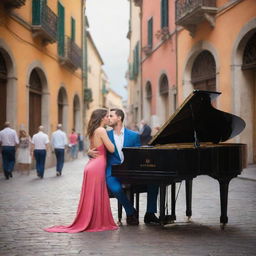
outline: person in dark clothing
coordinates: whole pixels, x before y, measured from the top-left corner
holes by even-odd
[[[147,145],[151,139],[152,138],[151,133],[151,129],[149,125],[143,120],[141,122],[140,136],[141,144],[143,145]]]

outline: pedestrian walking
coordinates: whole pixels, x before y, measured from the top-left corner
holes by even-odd
[[[83,134],[82,136],[79,132],[78,135],[78,148],[79,152],[81,152],[83,156],[84,150],[84,139]]]
[[[57,126],[57,130],[54,132],[53,133],[51,137],[51,144],[54,149],[55,154],[56,158],[56,176],[61,176],[64,163],[65,151],[65,147],[66,147],[68,143],[66,134],[63,130],[62,132],[62,124],[58,124]]]
[[[10,128],[10,122],[5,122],[4,129],[0,131],[0,144],[2,148],[2,156],[3,168],[5,177],[8,181],[9,177],[13,177],[12,172],[13,171],[15,164],[15,157],[16,147],[19,143],[19,140],[16,132],[14,129]]]
[[[44,177],[45,163],[46,156],[49,144],[49,138],[47,134],[43,132],[44,128],[43,126],[39,126],[39,132],[32,136],[32,144],[31,151],[34,155],[36,162],[36,164],[37,176],[41,178],[41,179]]]
[[[140,136],[141,144],[143,145],[147,145],[148,143],[151,139],[152,138],[151,133],[151,129],[149,125],[144,121],[146,120],[141,120]]]
[[[19,143],[17,153],[17,161],[19,168],[19,172],[20,170],[21,174],[26,171],[28,176],[30,174],[31,158],[31,139],[30,137],[25,130],[23,130],[23,129],[19,131]]]
[[[71,134],[69,136],[69,145],[71,148],[71,152],[70,150],[72,160],[76,159],[77,158],[78,150],[78,137],[77,133],[76,133],[74,128],[73,127]]]

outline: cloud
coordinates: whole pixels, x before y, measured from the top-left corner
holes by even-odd
[[[127,62],[129,51],[129,42],[126,36],[128,31],[129,13],[129,2],[126,0],[86,0],[86,13],[88,17],[91,34],[105,64],[104,68],[109,78],[111,86],[118,93],[126,99],[126,91],[123,86],[127,83],[125,78],[125,74],[128,66]]]

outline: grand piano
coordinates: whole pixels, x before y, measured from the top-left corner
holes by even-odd
[[[120,165],[113,166],[112,175],[119,178],[123,184],[131,184],[131,187],[140,184],[158,184],[160,188],[160,213],[159,217],[162,225],[169,223],[170,220],[176,220],[175,205],[175,184],[184,180],[186,189],[186,214],[189,219],[192,215],[192,181],[199,175],[207,175],[219,181],[221,214],[220,219],[222,229],[228,221],[227,211],[228,197],[228,189],[230,180],[240,174],[246,166],[247,152],[246,144],[236,143],[222,143],[240,134],[245,127],[245,123],[240,117],[218,110],[212,106],[212,102],[222,93],[216,92],[194,90],[177,110],[161,128],[148,144],[148,146],[123,148],[124,158],[124,162]],[[166,196],[166,187],[171,184],[171,215],[167,216],[165,212]]]

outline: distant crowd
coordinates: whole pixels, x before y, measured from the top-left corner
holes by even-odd
[[[21,173],[25,173],[29,175],[33,158],[35,159],[36,165],[37,176],[42,179],[44,177],[45,163],[47,152],[52,150],[56,157],[56,176],[61,176],[64,163],[65,151],[67,151],[70,155],[71,159],[76,159],[78,156],[78,152],[84,152],[84,138],[80,133],[76,133],[75,129],[72,129],[72,131],[68,137],[62,129],[62,124],[58,124],[56,131],[52,133],[50,141],[49,136],[44,131],[44,127],[39,125],[38,132],[31,137],[24,129],[19,130],[18,135],[16,131],[10,127],[10,123],[5,121],[4,129],[0,131],[0,142],[4,175],[6,179],[12,178],[13,176],[12,172],[16,163],[18,164],[17,170]]]
[[[25,173],[29,175],[33,158],[35,159],[37,175],[41,179],[44,177],[45,163],[47,152],[51,150],[56,155],[56,176],[61,176],[64,163],[65,151],[69,154],[72,160],[76,159],[78,156],[78,152],[84,153],[84,137],[80,133],[76,133],[74,127],[68,137],[62,129],[62,124],[58,124],[56,130],[51,134],[51,138],[49,141],[49,135],[45,133],[43,125],[38,127],[38,132],[31,137],[29,135],[24,129],[19,129],[18,134],[15,130],[11,128],[9,122],[5,122],[4,129],[0,131],[0,148],[2,155],[3,170],[6,179],[12,178],[13,176],[12,172],[16,163],[18,164],[17,171],[22,174]],[[140,136],[141,145],[148,145],[153,136],[159,129],[159,127],[155,127],[152,132],[151,128],[143,119],[138,127],[135,123],[130,129],[138,132]]]

